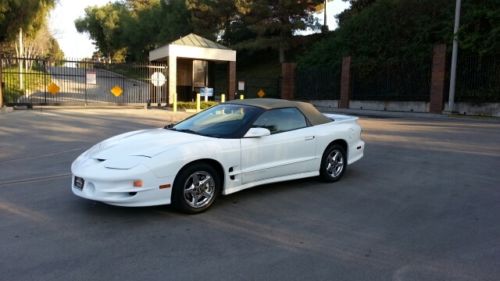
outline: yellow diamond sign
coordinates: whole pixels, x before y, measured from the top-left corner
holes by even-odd
[[[55,95],[60,91],[60,87],[56,84],[52,82],[47,86],[47,91],[53,95]]]
[[[117,97],[121,96],[123,92],[122,88],[117,85],[116,85],[112,88],[111,88],[110,92],[116,97]]]
[[[265,95],[265,91],[261,88],[258,92],[257,94],[259,98],[263,98]]]

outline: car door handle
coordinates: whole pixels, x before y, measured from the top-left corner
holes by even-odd
[[[316,139],[315,138],[315,136],[306,136],[305,139],[307,141]]]

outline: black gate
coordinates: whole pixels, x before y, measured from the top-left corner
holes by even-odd
[[[281,94],[281,77],[263,77],[247,76],[245,77],[238,77],[238,84],[244,83],[244,91],[238,90],[238,94],[244,94],[245,98],[255,98],[259,97],[272,98],[280,98]],[[241,85],[237,85],[237,89],[238,87]]]
[[[2,57],[2,84],[5,103],[12,105],[20,104],[51,105],[65,104],[70,105],[97,104],[101,105],[163,103],[167,102],[167,93],[168,85],[166,78],[168,73],[166,64],[130,64],[108,63],[85,60],[75,60],[53,61],[43,59],[29,58]]]

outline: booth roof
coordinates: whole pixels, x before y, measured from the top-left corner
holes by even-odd
[[[207,39],[195,34],[192,33],[179,39],[171,43],[172,45],[191,46],[205,48],[220,49],[227,50],[231,50],[225,46],[222,45]]]

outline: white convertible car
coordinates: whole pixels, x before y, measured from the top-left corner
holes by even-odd
[[[364,143],[361,139],[361,129],[357,122],[357,118],[343,115],[322,114],[310,104],[276,99],[249,99],[232,101],[214,106],[179,123],[161,128],[135,131],[115,136],[95,145],[77,158],[72,165],[72,190],[77,196],[119,206],[146,206],[173,204],[177,209],[190,213],[202,212],[211,206],[219,194],[226,195],[258,185],[315,176],[320,176],[324,181],[334,182],[342,177],[348,166],[363,157]]]

